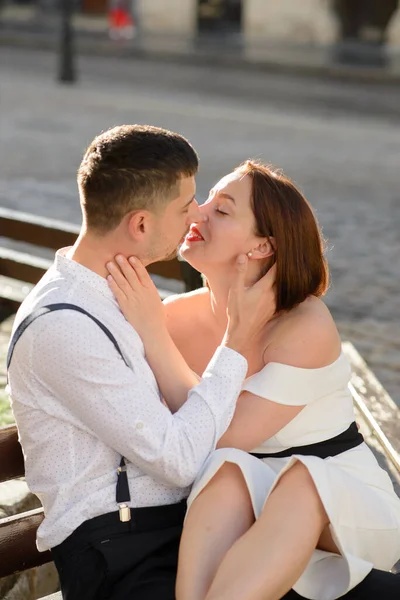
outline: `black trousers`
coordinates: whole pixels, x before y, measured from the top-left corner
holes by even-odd
[[[80,526],[60,545],[51,550],[59,575],[63,600],[175,600],[175,584],[179,545],[186,508],[186,501],[173,505],[135,509],[131,511],[131,521],[124,523],[120,522],[118,512],[100,516],[87,521]]]
[[[118,513],[107,514],[87,521],[80,526],[60,545],[51,550],[59,574],[63,600],[175,600],[175,583],[180,539],[186,507],[186,502],[174,505],[136,509],[132,510],[132,520],[127,523],[120,523]],[[395,575],[374,569],[363,582],[342,598],[349,600],[400,600],[400,575]],[[305,600],[292,590],[284,596],[284,600]]]

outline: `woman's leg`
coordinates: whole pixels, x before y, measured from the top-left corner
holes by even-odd
[[[228,551],[219,568],[205,600],[277,600],[283,597],[292,587],[303,572],[323,533],[323,545],[325,550],[338,551],[327,533],[328,518],[313,481],[307,469],[301,462],[297,462],[291,469],[284,473],[269,497],[259,519]]]
[[[177,600],[204,600],[209,588],[223,557],[235,541],[247,531],[254,522],[255,518],[247,487],[241,471],[237,465],[230,463],[225,463],[193,502],[186,518],[180,545],[176,593]]]

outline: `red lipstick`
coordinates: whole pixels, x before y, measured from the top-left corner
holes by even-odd
[[[204,239],[201,233],[198,228],[193,225],[191,225],[189,232],[186,236],[185,240],[188,242],[191,242],[204,241]]]

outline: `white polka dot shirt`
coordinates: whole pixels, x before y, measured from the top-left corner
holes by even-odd
[[[24,302],[17,314],[14,329],[34,309],[48,304],[64,302],[80,306],[102,322],[115,336],[129,368],[100,327],[87,316],[72,310],[52,312],[40,317],[29,326],[16,345],[9,371],[9,391],[24,453],[27,483],[44,505],[45,518],[38,531],[37,546],[42,551],[60,544],[85,520],[119,509],[115,501],[117,470],[122,455],[127,459],[131,507],[155,506],[175,503],[186,497],[190,486],[205,460],[230,423],[247,369],[247,361],[229,348],[219,347],[198,385],[191,390],[187,402],[173,416],[162,402],[155,378],[145,358],[143,345],[138,335],[124,318],[105,280],[90,270],[58,253],[54,264]]]

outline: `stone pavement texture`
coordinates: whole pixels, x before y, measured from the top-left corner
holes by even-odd
[[[134,122],[151,123],[180,131],[191,140],[202,158],[198,181],[198,199],[202,202],[215,181],[247,157],[256,157],[283,168],[300,186],[315,208],[328,243],[328,257],[332,272],[332,283],[327,299],[344,338],[350,339],[396,401],[400,403],[400,194],[398,169],[400,156],[400,96],[398,87],[313,80],[284,75],[170,64],[109,57],[80,57],[78,62],[79,82],[75,87],[55,84],[56,56],[48,52],[16,50],[2,47],[0,54],[0,205],[79,223],[80,215],[76,191],[75,174],[85,147],[98,132],[116,124]]]

